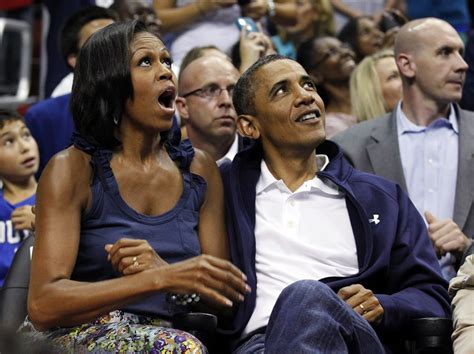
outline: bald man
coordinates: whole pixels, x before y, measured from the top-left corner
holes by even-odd
[[[471,245],[474,234],[474,114],[460,109],[457,103],[461,98],[465,75],[468,67],[463,58],[464,45],[456,31],[447,22],[433,18],[410,21],[401,28],[395,43],[396,62],[402,78],[403,88],[402,100],[392,112],[380,118],[359,124],[336,136],[332,139],[341,146],[347,158],[356,168],[388,178],[400,184],[408,193],[420,213],[425,218],[433,248],[439,259],[445,278],[449,279],[453,277],[463,253]]]
[[[191,60],[184,59],[179,78],[179,96],[176,101],[178,112],[186,127],[187,135],[194,146],[209,153],[219,165],[223,160],[232,160],[239,149],[239,139],[236,133],[236,120],[237,116],[233,105],[232,98],[233,89],[239,77],[239,72],[230,61],[226,55],[214,48],[204,47],[190,54]]]

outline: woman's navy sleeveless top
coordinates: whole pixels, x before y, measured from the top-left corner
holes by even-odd
[[[200,245],[197,231],[199,210],[203,202],[206,189],[206,183],[203,178],[190,172],[190,164],[195,153],[188,139],[177,146],[167,146],[169,155],[180,167],[184,183],[182,195],[175,206],[167,212],[158,216],[148,216],[139,213],[127,205],[120,195],[118,186],[110,165],[113,151],[95,147],[76,134],[73,139],[75,146],[91,155],[91,164],[93,171],[93,178],[91,186],[92,196],[92,205],[89,211],[82,215],[81,222],[80,242],[76,264],[72,276],[72,280],[92,282],[120,277],[121,275],[113,269],[107,258],[107,253],[104,248],[106,244],[112,244],[124,237],[147,240],[160,257],[170,264],[200,255]],[[130,304],[120,310],[149,316],[168,317],[185,309],[179,306],[167,303],[165,293],[157,293],[141,301]]]

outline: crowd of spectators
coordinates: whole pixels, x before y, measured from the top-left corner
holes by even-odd
[[[400,338],[410,320],[422,317],[453,318],[453,353],[474,352],[473,284],[474,218],[474,30],[467,1],[381,0],[141,0],[38,2],[11,0],[0,6],[0,16],[22,18],[21,12],[40,5],[49,13],[42,45],[47,52],[45,98],[18,110],[0,108],[0,292],[17,249],[27,237],[35,237],[27,317],[19,330],[29,343],[44,343],[60,351],[125,352],[207,352],[206,347],[195,336],[172,327],[173,316],[198,309],[217,315],[219,350],[237,353],[286,352],[403,352]],[[4,67],[16,59],[0,54],[0,90],[12,76]]]

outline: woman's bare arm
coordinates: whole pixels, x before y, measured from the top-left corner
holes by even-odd
[[[191,170],[205,179],[207,183],[207,188],[204,202],[200,210],[199,217],[199,236],[202,253],[211,255],[225,259],[229,259],[228,242],[224,218],[224,199],[222,179],[216,164],[209,155],[200,150],[196,149],[196,154],[191,166]]]
[[[36,210],[36,237],[32,261],[29,300],[29,315],[34,324],[41,330],[53,326],[67,326],[81,323],[94,319],[99,315],[108,312],[155,290],[156,285],[147,274],[137,274],[132,277],[116,279],[94,283],[85,283],[70,280],[77,256],[80,233],[80,217],[90,200],[89,190],[90,168],[87,155],[74,148],[70,148],[54,157],[44,171],[38,188]]]
[[[33,256],[28,305],[30,318],[35,326],[40,330],[58,326],[72,326],[91,321],[97,317],[135,301],[155,291],[169,291],[187,293],[197,292],[210,301],[227,307],[240,298],[238,292],[245,293],[245,284],[241,272],[227,262],[210,256],[196,257],[186,261],[151,269],[114,279],[92,283],[74,281],[70,279],[77,257],[80,234],[80,215],[89,205],[91,199],[89,185],[91,176],[88,156],[73,147],[53,157],[41,177],[37,194],[36,215],[36,238]],[[104,249],[104,258],[108,254]]]

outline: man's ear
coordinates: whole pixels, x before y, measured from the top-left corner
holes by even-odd
[[[76,54],[70,54],[69,56],[68,54],[67,61],[70,67],[75,68],[77,60],[77,58]]]
[[[256,120],[254,116],[250,115],[239,115],[238,119],[237,120],[237,128],[238,130],[240,135],[253,139],[257,140],[260,136],[260,132],[257,121]]]
[[[185,124],[188,121],[189,117],[189,110],[186,101],[186,99],[182,97],[177,97],[175,103],[176,101],[176,107],[180,117]]]
[[[413,55],[408,54],[404,53],[400,53],[396,58],[396,63],[399,71],[402,77],[413,78],[415,77],[416,71],[416,65],[413,59]]]

